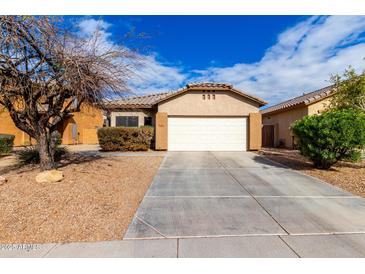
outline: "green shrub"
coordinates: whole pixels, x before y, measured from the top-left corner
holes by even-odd
[[[40,159],[39,152],[36,146],[28,146],[19,152],[19,161],[23,164],[38,164],[40,163]],[[55,152],[54,158],[56,162],[61,160],[62,156],[63,156],[68,153],[67,149],[63,147],[56,147]]]
[[[299,149],[303,155],[309,157],[317,168],[324,169],[328,169],[338,161],[348,159],[357,160],[359,157],[359,151],[365,147],[365,113],[351,109],[344,109],[342,110],[334,110],[328,111],[320,115],[307,116],[293,124],[293,131],[298,138],[299,142]]]
[[[98,136],[99,144],[104,151],[146,151],[150,148],[154,133],[153,127],[128,128],[126,127],[107,127],[98,129]]]
[[[3,154],[7,154],[11,153],[11,152],[13,148],[15,136],[13,135],[4,134],[0,134],[0,155]]]

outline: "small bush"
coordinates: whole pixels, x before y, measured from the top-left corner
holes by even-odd
[[[13,135],[4,134],[0,134],[0,155],[3,154],[7,154],[11,153],[11,152],[13,148],[15,136]]]
[[[39,152],[36,146],[30,146],[25,148],[19,152],[19,161],[23,164],[39,164],[40,162]],[[68,153],[67,149],[63,147],[58,147],[55,149],[55,153],[54,158],[56,162],[61,160],[61,159],[64,155]]]
[[[299,149],[303,155],[309,157],[317,168],[324,169],[328,169],[339,160],[358,160],[360,157],[359,151],[365,147],[365,113],[351,109],[344,109],[342,110],[334,110],[328,111],[320,115],[307,116],[293,124],[293,130],[299,141]]]
[[[150,148],[154,133],[153,127],[128,128],[126,127],[107,127],[98,129],[98,136],[99,144],[104,151],[146,151]]]

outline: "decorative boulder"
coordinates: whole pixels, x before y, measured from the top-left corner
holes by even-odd
[[[1,185],[7,182],[7,179],[5,177],[1,176],[0,177],[0,185]]]
[[[36,182],[41,183],[49,183],[58,182],[62,180],[63,178],[63,174],[61,171],[55,170],[48,170],[40,173],[36,176]]]

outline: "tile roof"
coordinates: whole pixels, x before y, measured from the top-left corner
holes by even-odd
[[[333,93],[334,87],[335,86],[331,85],[321,89],[293,98],[275,105],[260,111],[262,115],[263,114],[270,114],[268,113],[278,112],[301,105],[308,105],[321,100],[328,97]]]
[[[128,97],[116,100],[112,100],[106,103],[107,108],[120,108],[124,107],[137,108],[149,108],[158,103],[178,95],[187,91],[191,89],[227,89],[232,91],[240,95],[250,99],[257,102],[262,106],[268,103],[259,98],[243,92],[239,90],[234,89],[232,85],[224,83],[189,83],[185,87],[175,91],[170,92],[158,93],[153,93],[148,95],[140,96]]]
[[[116,100],[111,100],[106,103],[107,108],[111,108],[116,107],[114,108],[123,107],[129,107],[134,108],[138,107],[143,108],[150,108],[160,100],[166,97],[171,94],[173,93],[171,92],[166,92],[162,93],[154,93],[146,95],[140,96],[127,97]]]
[[[215,90],[213,89],[229,90],[244,97],[248,98],[259,103],[260,106],[263,106],[267,104],[267,102],[258,97],[251,95],[239,90],[234,88],[231,84],[221,83],[208,83],[202,82],[204,83],[191,83],[186,85],[186,87],[181,89],[176,92],[172,93],[159,101],[160,102],[169,99],[182,93],[186,92],[191,89],[199,89],[197,90],[204,89],[208,89]]]

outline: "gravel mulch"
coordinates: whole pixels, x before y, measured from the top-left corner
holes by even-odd
[[[0,243],[39,243],[112,240],[121,239],[126,231],[131,220],[164,157],[110,157],[106,158],[88,157],[73,154],[72,159],[62,164],[59,168],[65,176],[61,182],[53,183],[37,183],[34,178],[40,170],[32,165],[13,169],[1,174],[9,180],[0,186]]]
[[[272,160],[285,165],[291,168],[320,179],[354,194],[360,196],[365,197],[365,160],[359,163],[339,162],[337,163],[328,170],[321,170],[314,168],[311,162],[309,161],[297,151],[293,150],[264,148],[258,153]]]

